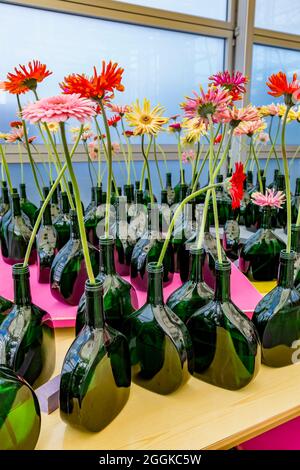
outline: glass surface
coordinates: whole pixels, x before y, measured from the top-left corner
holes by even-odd
[[[207,0],[126,0],[126,3],[148,7],[157,8],[173,12],[182,13],[203,17],[221,20],[226,20],[227,16],[227,0],[216,0],[212,3],[207,2]]]
[[[300,12],[300,4],[299,0],[289,0],[287,3],[282,0],[256,0],[255,21],[255,26],[260,28],[267,29],[289,33],[299,34]]]
[[[58,84],[66,74],[75,72],[91,74],[93,64],[101,70],[101,59],[117,61],[125,69],[124,78],[125,92],[116,94],[116,103],[125,104],[147,97],[154,104],[159,102],[166,107],[166,115],[176,114],[185,95],[191,94],[192,90],[198,88],[199,83],[205,84],[209,75],[223,69],[225,40],[221,39],[120,23],[17,6],[0,4],[1,27],[0,32],[1,80],[5,78],[4,72],[12,71],[16,65],[25,63],[33,58],[43,61],[54,73],[38,87],[39,96],[50,96],[59,93]],[[0,96],[0,130],[6,133],[9,129],[9,122],[15,119],[16,105],[16,98],[3,92]],[[162,133],[162,142],[174,142],[174,136]],[[21,97],[22,104],[27,102],[31,94]],[[31,134],[37,133],[32,127]],[[22,47],[20,47],[20,37],[22,37]]]
[[[252,75],[250,85],[251,83],[251,100],[254,105],[259,105],[268,104],[274,102],[279,103],[283,103],[283,98],[278,99],[268,95],[268,89],[266,85],[267,79],[271,74],[276,73],[280,70],[288,74],[289,81],[291,81],[293,72],[300,72],[299,61],[300,63],[300,51],[262,45],[254,44],[253,49]],[[287,143],[297,145],[299,144],[299,123],[295,121],[287,124]],[[273,126],[273,136],[275,135],[278,119],[276,117]],[[278,143],[281,141],[278,138]]]

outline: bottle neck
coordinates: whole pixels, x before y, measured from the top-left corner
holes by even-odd
[[[43,187],[43,192],[44,198],[46,198],[50,191],[49,187],[45,187],[47,186]]]
[[[179,196],[179,201],[181,202],[185,199],[187,192],[187,186],[186,184],[182,184],[180,185]]]
[[[199,283],[203,281],[202,266],[203,268],[203,258],[204,254],[203,249],[200,249],[196,250],[196,249],[190,251],[190,279],[192,282]]]
[[[253,175],[252,171],[248,171],[247,174],[247,183],[249,184],[253,184]]]
[[[225,302],[230,300],[230,279],[231,267],[229,262],[223,262],[223,264],[216,263],[216,272],[215,295],[214,299],[221,302]]]
[[[148,284],[147,299],[147,303],[149,303],[155,305],[163,304],[164,303],[163,299],[163,295],[162,272],[149,272],[148,270]]]
[[[300,226],[297,226],[293,224],[292,227],[291,245],[291,249],[297,253],[300,253]]]
[[[292,288],[294,284],[294,270],[295,254],[294,252],[288,253],[284,251],[282,251],[280,257],[279,269],[278,276],[278,286],[285,288]]]
[[[91,191],[91,203],[94,203],[96,199],[96,194],[95,196],[96,188],[95,186],[92,186]]]
[[[127,203],[130,204],[131,204],[133,200],[132,195],[132,189],[134,189],[130,186],[132,185],[124,185],[124,195],[125,195],[127,199]]]
[[[262,220],[261,227],[265,229],[271,229],[271,208],[269,207],[265,207],[264,209],[263,207]]]
[[[2,202],[5,204],[9,204],[9,194],[8,189],[7,187],[3,187],[2,190]]]
[[[167,192],[166,190],[162,190],[161,193],[161,204],[167,204]]]
[[[116,214],[117,220],[118,222],[127,220],[126,219],[126,196],[119,196],[116,200]]]
[[[154,204],[150,205],[149,203],[148,208],[148,231],[159,231],[159,210],[157,204]]]
[[[52,195],[51,202],[54,204],[58,204],[58,192],[56,187]]]
[[[149,181],[146,177],[145,182],[145,190],[149,190]]]
[[[71,239],[76,240],[80,239],[80,235],[78,222],[77,215],[75,211],[71,211],[71,228],[70,226]]]
[[[44,226],[51,226],[52,224],[51,212],[51,208],[50,204],[46,204],[48,205],[46,206],[43,214],[43,222]]]
[[[68,182],[68,183],[70,194],[71,192],[72,197],[74,197],[74,193],[73,186],[71,181]]]
[[[21,214],[20,199],[18,194],[17,193],[13,193],[12,198],[12,214],[15,218],[15,216],[20,216]]]
[[[26,190],[26,185],[23,183],[21,183],[20,186],[20,198],[23,199],[27,199]]]
[[[172,174],[170,173],[166,173],[166,188],[172,187]]]
[[[30,275],[28,266],[24,268],[22,264],[13,265],[14,294],[14,304],[22,306],[27,306],[31,304],[31,295],[29,277]]]
[[[101,205],[102,199],[102,188],[97,186],[95,189],[95,203],[97,207],[100,205]]]
[[[105,322],[104,318],[103,297],[103,287],[101,282],[96,280],[95,285],[91,284],[87,281],[85,290],[86,302],[85,312],[86,318],[86,324],[92,328],[103,328]]]
[[[100,242],[100,266],[102,271],[107,275],[115,274],[116,273],[114,257],[114,244],[112,239],[110,238],[106,239],[101,237]]]
[[[67,195],[66,193],[62,193],[61,195],[62,201],[62,212],[65,214],[69,214],[70,210],[70,207]]]
[[[300,196],[300,178],[297,178],[296,180],[295,195],[296,196]]]
[[[137,190],[136,193],[136,204],[143,204],[143,191],[141,190]]]

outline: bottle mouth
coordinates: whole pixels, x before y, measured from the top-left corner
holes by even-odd
[[[231,270],[231,263],[227,260],[223,260],[222,262],[216,261],[215,263],[215,267],[217,271],[222,272],[230,272]]]
[[[159,266],[158,267],[157,262],[151,262],[147,264],[147,272],[150,274],[163,273],[164,270],[163,265]]]
[[[197,245],[192,245],[190,248],[190,253],[193,255],[197,255],[202,256],[204,253],[204,249],[202,248],[197,247]]]
[[[103,280],[95,279],[95,282],[93,283],[92,284],[90,280],[87,280],[85,283],[85,292],[88,293],[94,293],[96,292],[103,293]]]
[[[24,266],[23,265],[22,263],[18,263],[13,265],[12,270],[13,276],[17,276],[30,274],[29,270],[29,266],[28,265]]]
[[[105,236],[107,235],[103,235],[99,237],[99,245],[102,246],[109,246],[114,244],[114,237],[111,235]]]
[[[296,252],[292,250],[293,251],[288,252],[285,250],[281,250],[280,255],[280,260],[294,260],[296,256]]]

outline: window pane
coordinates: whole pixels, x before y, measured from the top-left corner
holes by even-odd
[[[272,102],[283,102],[283,99],[278,99],[274,98],[267,93],[266,81],[271,74],[276,73],[281,70],[288,74],[289,80],[291,80],[293,72],[300,72],[300,52],[298,51],[260,45],[254,45],[253,50],[252,78],[251,83],[251,101],[256,105],[268,104]],[[299,145],[299,136],[300,126],[298,122],[293,122],[288,125],[287,136],[287,140],[289,144]]]
[[[300,0],[290,0],[286,1],[282,0],[256,0],[255,26],[261,28],[284,32],[288,33],[299,34],[300,14]]]
[[[160,102],[166,109],[167,116],[178,113],[180,103],[186,95],[198,87],[199,83],[205,84],[209,75],[223,68],[224,48],[224,40],[220,39],[113,22],[10,5],[0,4],[0,15],[1,19],[0,40],[1,73],[0,80],[4,79],[4,72],[12,70],[14,66],[25,63],[32,59],[38,59],[45,63],[54,73],[38,87],[39,96],[50,96],[59,92],[58,84],[66,74],[74,72],[92,74],[92,65],[97,64],[100,71],[102,59],[117,61],[125,68],[124,77],[125,93],[116,93],[115,103],[120,104],[130,103],[138,99],[149,98],[152,103]],[[16,101],[14,96],[1,93],[0,98],[0,130],[4,132],[8,130],[8,122],[15,118]],[[21,97],[23,104],[29,99],[29,94]],[[164,141],[169,141],[166,133],[163,137]]]
[[[221,20],[227,20],[227,0],[215,0],[210,3],[206,0],[125,0],[126,3],[149,7],[156,8],[174,12],[181,13],[203,17]]]

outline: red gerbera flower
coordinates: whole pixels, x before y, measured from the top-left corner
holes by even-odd
[[[268,79],[266,83],[270,90],[268,93],[272,96],[277,97],[284,95],[286,105],[293,105],[292,99],[292,95],[296,92],[300,93],[300,82],[297,78],[297,74],[294,72],[292,82],[288,82],[286,74],[281,71],[276,74],[272,74]]]
[[[134,135],[134,132],[129,130],[125,130],[127,131],[123,132],[123,135],[127,136],[125,137],[130,137]]]
[[[222,134],[218,134],[215,138],[214,140],[214,144],[216,145],[220,143],[222,139]]]
[[[242,94],[246,92],[246,88],[245,86],[248,82],[248,77],[245,76],[239,71],[231,73],[227,70],[223,72],[219,72],[216,74],[208,78],[213,82],[213,85],[222,87],[229,91],[233,101],[242,100]]]
[[[232,200],[232,209],[236,209],[240,207],[240,201],[242,200],[244,191],[243,189],[246,176],[244,172],[244,168],[243,163],[238,162],[240,163],[235,163],[235,170],[229,181],[230,181],[230,186],[231,186],[229,190]]]
[[[90,78],[83,74],[72,74],[66,77],[60,86],[65,94],[80,94],[82,97],[92,99],[96,101],[107,99],[111,99],[113,96],[114,90],[124,91],[124,87],[121,83],[122,77],[124,70],[123,68],[119,67],[117,63],[112,63],[111,61],[106,65],[105,60],[102,63],[102,69],[100,74],[97,73],[96,67],[94,67],[94,75]]]
[[[12,94],[22,94],[27,92],[31,90],[35,90],[38,83],[43,81],[47,77],[53,73],[48,71],[46,65],[40,63],[40,61],[33,60],[33,62],[29,62],[26,67],[26,65],[19,65],[19,69],[15,68],[15,73],[7,73],[7,81],[5,81],[0,84],[0,88]]]
[[[13,128],[21,128],[23,124],[22,123],[21,121],[11,121],[10,123],[10,127]]]
[[[118,122],[121,120],[121,116],[119,115],[114,115],[109,119],[108,120],[108,125],[111,126],[116,127]]]

